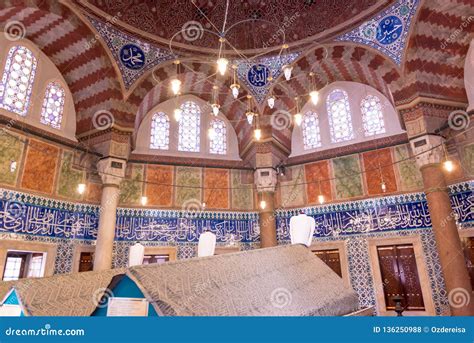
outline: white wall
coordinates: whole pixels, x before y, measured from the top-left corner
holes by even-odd
[[[229,160],[241,160],[239,156],[237,136],[231,124],[225,116],[221,113],[216,117],[226,122],[227,136],[227,155],[222,155],[209,153],[209,147],[208,130],[210,122],[215,117],[211,112],[210,106],[203,100],[193,95],[184,95],[176,99],[171,99],[159,104],[149,111],[144,119],[141,123],[136,136],[135,149],[132,153],[165,156],[172,156]],[[188,152],[178,151],[178,134],[179,130],[178,123],[174,118],[174,109],[179,108],[182,103],[188,101],[193,101],[201,107],[201,115],[200,152]],[[151,123],[153,115],[158,112],[163,112],[168,115],[170,122],[170,135],[169,150],[150,149]]]
[[[309,101],[303,106],[301,112],[303,115],[308,111],[312,111],[318,113],[320,130],[321,146],[317,148],[305,150],[303,140],[302,126],[295,126],[292,134],[291,145],[291,152],[290,157],[297,156],[340,147],[376,139],[400,134],[405,132],[401,127],[399,116],[391,103],[382,93],[371,87],[360,83],[344,81],[337,81],[323,88],[319,92],[319,100],[316,106]],[[354,139],[347,141],[335,143],[331,143],[328,115],[326,108],[326,99],[329,93],[335,89],[341,89],[347,92],[352,116],[352,122],[354,135]],[[368,95],[375,95],[380,99],[384,116],[385,129],[386,133],[365,137],[360,106],[361,101]]]

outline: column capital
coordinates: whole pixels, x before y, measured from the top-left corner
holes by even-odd
[[[257,190],[257,192],[275,192],[276,187],[277,183],[277,178],[276,171],[272,168],[260,168],[255,171],[254,177]]]
[[[444,148],[443,150],[444,139],[443,137],[436,135],[427,134],[410,140],[410,145],[416,160],[418,167],[420,168],[426,165],[433,164],[441,163],[444,158]]]
[[[119,186],[125,175],[126,162],[125,160],[109,157],[102,159],[98,162],[97,167],[98,172],[101,177],[102,181],[104,185],[112,185]]]

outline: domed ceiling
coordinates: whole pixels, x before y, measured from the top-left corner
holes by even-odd
[[[91,12],[100,15],[129,30],[138,30],[148,36],[169,45],[170,38],[178,46],[189,48],[218,48],[218,39],[217,32],[222,31],[223,25],[229,32],[225,35],[230,45],[240,50],[260,49],[266,47],[278,47],[285,43],[302,43],[307,39],[323,33],[337,33],[344,29],[352,27],[394,2],[390,0],[381,1],[371,0],[238,0],[229,1],[226,21],[225,16],[227,4],[225,0],[142,0],[138,1],[128,0],[77,0]]]

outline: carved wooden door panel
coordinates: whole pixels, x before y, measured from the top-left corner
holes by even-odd
[[[336,250],[313,250],[313,253],[329,266],[331,269],[341,277],[342,277],[342,273],[340,257],[339,250],[335,249]]]
[[[403,245],[381,246],[377,247],[381,275],[382,277],[385,301],[387,310],[392,310],[396,307],[392,297],[399,295],[404,298],[402,305],[406,307],[406,310],[425,310],[422,294],[421,286],[416,263],[416,259],[412,244]]]

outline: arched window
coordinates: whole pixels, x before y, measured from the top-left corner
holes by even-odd
[[[369,95],[361,101],[361,111],[362,113],[365,136],[373,136],[373,135],[385,133],[385,128],[384,121],[380,99],[376,96],[372,95]]]
[[[313,149],[321,146],[319,120],[317,113],[309,111],[304,114],[302,125],[304,148],[306,150]]]
[[[50,82],[47,86],[43,102],[40,121],[43,124],[48,125],[56,129],[60,129],[62,120],[65,97],[65,92],[62,86],[57,82]]]
[[[27,114],[30,96],[34,79],[37,62],[35,57],[30,50],[23,46],[15,46],[10,49],[7,57],[4,71],[0,86],[0,107],[23,116]]]
[[[199,106],[195,102],[189,101],[185,101],[181,106],[182,113],[181,117],[179,121],[179,130],[178,149],[179,151],[198,152],[200,151],[200,121],[201,111]]]
[[[227,152],[227,138],[226,125],[224,121],[216,118],[210,121],[210,133],[209,137],[210,147],[210,154],[216,154],[225,155]]]
[[[169,118],[166,114],[162,112],[158,112],[153,115],[151,126],[151,131],[150,148],[152,149],[169,150],[169,137],[170,125]]]
[[[345,91],[338,89],[334,89],[328,96],[326,102],[330,128],[331,141],[334,143],[346,141],[353,139],[354,135],[352,124],[351,113],[347,94]]]

